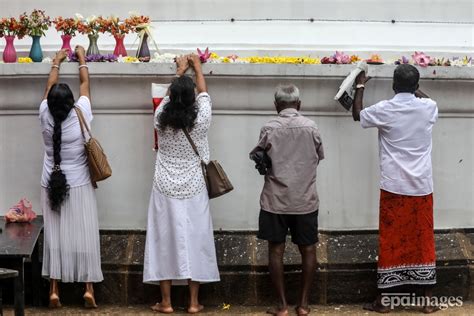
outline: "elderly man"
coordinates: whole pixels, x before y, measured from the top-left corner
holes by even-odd
[[[258,160],[263,154],[269,161],[265,177],[265,181],[260,200],[261,211],[259,217],[259,227],[258,238],[268,240],[269,254],[269,270],[272,281],[279,298],[280,305],[274,310],[268,312],[274,315],[288,315],[288,308],[285,293],[283,259],[287,234],[289,229],[292,240],[298,247],[302,257],[302,279],[298,304],[296,310],[298,315],[309,315],[308,299],[316,264],[316,252],[315,245],[318,240],[318,218],[319,200],[316,188],[316,172],[318,164],[324,157],[323,147],[319,131],[315,123],[299,113],[301,103],[299,97],[299,89],[294,85],[285,85],[278,87],[275,93],[275,106],[279,116],[271,120],[262,127],[258,144],[250,154],[251,159]]]
[[[364,128],[374,127],[378,129],[381,178],[380,183],[381,192],[380,196],[378,274],[378,286],[380,294],[374,303],[368,304],[363,308],[379,312],[388,312],[387,299],[382,296],[382,292],[406,284],[424,286],[425,297],[431,298],[431,286],[436,283],[436,265],[433,223],[433,186],[431,156],[432,144],[432,129],[437,119],[438,111],[436,103],[419,90],[419,71],[412,65],[400,65],[394,70],[393,83],[394,97],[363,109],[363,99],[364,85],[368,79],[363,71],[356,79],[357,86],[353,108],[353,117]],[[423,312],[428,313],[437,310],[425,304]]]

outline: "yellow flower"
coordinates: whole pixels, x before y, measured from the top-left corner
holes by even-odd
[[[219,55],[213,52],[210,54],[210,58],[213,59],[219,59]]]
[[[229,310],[231,306],[230,304],[223,303],[222,306],[222,310]]]
[[[352,55],[351,58],[351,63],[355,63],[361,60],[361,59],[360,57],[356,55]]]
[[[131,63],[140,61],[138,59],[138,58],[131,56],[126,56],[128,57],[124,57],[123,61],[126,63]]]
[[[31,63],[33,62],[31,58],[27,57],[19,57],[18,59],[18,63]]]
[[[231,59],[227,57],[223,57],[225,58],[222,58],[222,62],[225,63],[230,63],[231,61]]]

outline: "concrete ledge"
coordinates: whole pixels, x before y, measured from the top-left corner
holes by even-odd
[[[318,265],[311,296],[311,303],[316,304],[360,302],[371,300],[376,292],[377,231],[360,232],[321,232],[317,252]],[[207,305],[219,305],[223,302],[240,305],[267,305],[275,302],[267,267],[267,249],[266,242],[256,239],[255,232],[234,232],[224,231],[215,233],[215,238],[221,282],[202,285],[202,301]],[[145,231],[112,231],[106,230],[101,232],[102,265],[105,280],[96,287],[98,301],[104,304],[120,302],[124,304],[150,304],[157,300],[160,287],[142,284],[143,259],[145,239]],[[434,292],[438,295],[462,296],[466,300],[474,298],[474,230],[440,231],[436,233],[437,268],[438,282]],[[296,300],[300,279],[300,257],[296,247],[288,241],[285,257],[285,270],[288,296],[291,303]],[[81,284],[62,284],[63,303],[79,305],[83,289]],[[187,291],[185,287],[173,287],[174,300],[179,304],[185,304],[187,300]],[[45,301],[48,285],[44,279],[42,295]],[[414,291],[409,286],[406,291]]]
[[[315,78],[321,77],[340,78],[345,77],[356,65],[334,65],[330,64],[320,65],[293,64],[210,64],[203,64],[203,71],[207,76],[224,77],[242,76],[247,77],[278,77]],[[88,63],[91,77],[120,77],[175,76],[175,64],[169,63]],[[418,67],[422,79],[465,80],[474,80],[474,67],[448,67],[434,66],[424,68]],[[40,63],[22,64],[15,63],[13,64],[0,64],[0,76],[5,77],[26,78],[47,76],[52,65]],[[369,65],[368,75],[374,78],[392,78],[395,65]],[[64,63],[61,67],[61,76],[68,77],[72,76],[77,77],[78,70],[76,63]]]

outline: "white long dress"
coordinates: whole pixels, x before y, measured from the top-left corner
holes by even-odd
[[[103,275],[101,269],[100,244],[99,229],[96,196],[91,181],[84,146],[84,142],[76,112],[72,109],[68,116],[62,123],[61,168],[66,177],[68,185],[70,186],[69,193],[59,213],[50,209],[47,188],[54,163],[53,154],[53,143],[52,139],[54,122],[47,105],[47,99],[40,104],[39,116],[45,148],[44,163],[41,184],[41,203],[44,220],[44,241],[42,277],[59,280],[63,282],[99,282],[103,280]],[[83,96],[78,99],[76,105],[82,112],[88,125],[93,119],[90,102],[87,97]]]
[[[143,283],[156,283],[162,280],[172,280],[175,285],[187,284],[188,279],[202,283],[220,281],[217,264],[212,221],[209,209],[209,199],[203,176],[199,159],[182,131],[175,131],[168,128],[159,132],[159,148],[156,161],[154,181],[149,205],[145,251]],[[195,98],[199,110],[195,125],[190,134],[203,160],[209,162],[209,149],[207,136],[211,120],[211,99],[207,93],[201,93]],[[155,114],[155,127],[159,128],[158,119],[169,100],[166,96]]]

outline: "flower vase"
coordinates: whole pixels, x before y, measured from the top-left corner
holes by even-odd
[[[29,55],[33,62],[42,62],[43,58],[42,47],[41,49],[40,40],[41,36],[32,36],[33,41],[32,44]]]
[[[151,57],[148,45],[148,34],[144,32],[141,39],[141,44],[137,52],[137,53],[136,57],[141,61],[145,62],[149,62]]]
[[[72,50],[70,43],[71,39],[72,39],[72,35],[66,34],[62,34],[64,35],[61,35],[62,42],[62,46],[61,49],[65,49],[69,51],[67,52],[71,52]]]
[[[91,55],[99,55],[100,53],[97,43],[99,35],[97,34],[90,34],[89,36],[88,34],[89,42],[89,46],[86,53],[88,56]]]
[[[124,41],[125,35],[115,35],[114,37],[116,41],[116,45],[113,54],[118,57],[120,56],[124,57],[127,56],[127,52],[125,47],[124,45]]]
[[[6,63],[15,63],[17,59],[17,56],[16,51],[14,46],[14,42],[15,36],[5,36],[6,44],[3,54],[3,61]]]

